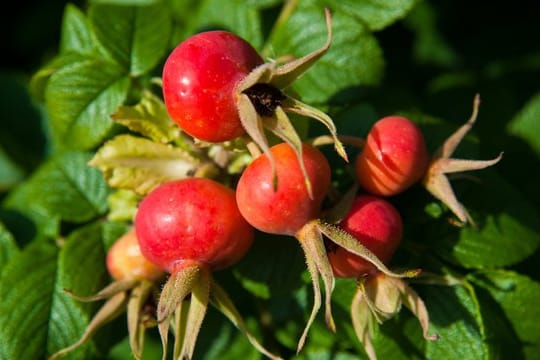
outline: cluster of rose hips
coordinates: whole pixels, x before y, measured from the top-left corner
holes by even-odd
[[[239,313],[223,288],[213,280],[211,273],[234,265],[249,251],[256,231],[295,237],[303,249],[314,292],[313,309],[297,346],[300,351],[322,302],[319,279],[324,283],[326,324],[335,332],[331,308],[331,297],[336,276],[357,279],[358,289],[351,305],[351,316],[355,331],[370,358],[375,358],[370,332],[374,321],[380,322],[396,314],[403,303],[419,318],[426,339],[436,339],[428,334],[428,315],[422,300],[402,278],[418,276],[419,270],[395,272],[386,267],[401,241],[403,226],[401,216],[389,198],[422,180],[430,192],[445,203],[463,223],[471,220],[467,210],[456,200],[445,173],[487,167],[499,160],[481,161],[451,159],[452,152],[475,121],[478,101],[470,121],[449,138],[435,155],[430,156],[419,128],[407,118],[396,116],[385,117],[374,124],[365,140],[350,142],[363,147],[354,162],[357,184],[329,209],[322,209],[331,187],[331,167],[323,153],[317,148],[317,141],[301,140],[286,113],[310,117],[323,123],[329,129],[331,142],[344,161],[348,161],[343,144],[351,140],[339,136],[332,121],[326,114],[288,95],[286,89],[327,51],[331,42],[330,16],[327,11],[328,41],[322,48],[304,57],[286,62],[275,61],[265,62],[250,44],[233,34],[223,31],[211,31],[197,34],[182,42],[169,56],[163,70],[163,88],[164,102],[171,119],[200,146],[210,143],[229,143],[249,152],[251,159],[236,178],[188,177],[159,184],[139,202],[133,230],[111,248],[107,263],[109,271],[116,281],[88,300],[109,299],[79,342],[61,352],[65,353],[85,341],[98,326],[127,304],[131,346],[135,357],[141,357],[143,328],[157,324],[166,357],[168,333],[171,329],[175,335],[174,358],[192,358],[198,333],[209,303],[221,311],[243,332],[257,349],[270,358],[280,358],[267,350],[249,333]],[[153,296],[157,305],[152,318],[144,306]],[[271,146],[265,131],[276,135]],[[159,290],[164,272],[171,274]]]

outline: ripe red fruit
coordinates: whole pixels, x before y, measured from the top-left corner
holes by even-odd
[[[196,138],[211,142],[219,142],[229,140],[242,135],[245,131],[241,124],[236,105],[234,90],[237,84],[241,80],[256,67],[264,62],[251,45],[240,37],[225,31],[209,31],[194,35],[181,43],[174,49],[167,59],[163,71],[163,92],[165,104],[172,119],[187,133]]]
[[[318,217],[322,202],[329,188],[331,178],[330,167],[326,158],[320,151],[311,145],[303,144],[302,149],[302,157],[307,175],[310,180],[313,196],[310,198],[304,175],[295,152],[291,146],[285,143],[281,143],[270,148],[270,152],[275,160],[277,183],[277,188],[274,183],[275,179],[270,160],[267,155],[262,155],[255,159],[243,172],[237,185],[236,195],[239,208],[243,216],[251,225],[260,230],[268,233],[294,236],[308,222]]]
[[[389,202],[379,197],[368,195],[360,195],[355,199],[351,208],[339,225],[344,230],[353,236],[363,245],[376,255],[386,265],[396,250],[402,238],[402,219],[397,209]],[[339,277],[357,277],[377,269],[373,264],[339,246],[331,246],[328,253],[328,257],[335,275]]]
[[[216,270],[222,269],[235,263],[241,259],[250,247],[253,239],[253,229],[244,219],[238,210],[234,191],[215,181],[204,178],[188,178],[162,184],[145,197],[139,206],[135,222],[137,235],[142,252],[149,260],[159,267],[173,272],[184,263],[197,262]]]
[[[382,196],[391,196],[403,191],[421,179],[425,173],[428,165],[429,155],[422,132],[413,122],[406,118],[398,116],[390,116],[381,119],[374,124],[369,133],[363,148],[356,160],[355,167],[357,179],[360,185],[369,193]]]
[[[239,212],[234,191],[215,181],[205,178],[188,178],[161,184],[150,193],[140,202],[135,221],[135,226],[142,253],[156,265],[172,273],[162,288],[157,308],[157,321],[165,358],[167,354],[168,331],[173,317],[184,324],[182,331],[175,332],[175,358],[193,358],[196,341],[210,301],[238,327],[247,337],[254,347],[271,359],[279,358],[266,350],[248,330],[240,314],[226,293],[212,277],[211,271],[225,268],[237,262],[245,255],[253,240],[254,231]],[[189,308],[186,314],[182,304],[189,300]]]
[[[124,280],[148,280],[152,281],[157,280],[165,273],[144,257],[141,252],[137,238],[134,230],[126,233],[113,244],[107,253],[106,264],[108,271],[114,279],[119,281]]]

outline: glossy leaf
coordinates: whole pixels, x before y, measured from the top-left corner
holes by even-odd
[[[431,320],[431,331],[440,335],[440,340],[426,343],[426,357],[430,359],[483,359],[488,358],[489,351],[483,339],[484,327],[480,314],[476,297],[472,289],[458,286],[453,287],[432,286],[422,289],[421,296],[427,305]]]
[[[330,49],[306,74],[294,83],[294,89],[300,94],[303,101],[309,104],[321,103],[349,87],[364,85],[375,85],[380,81],[384,63],[381,50],[377,41],[361,21],[357,21],[338,9],[332,12],[332,21],[333,37]],[[327,34],[324,18],[324,7],[313,0],[299,2],[298,7],[292,14],[288,21],[276,32],[271,40],[274,58],[285,55],[299,57],[303,56],[320,47],[325,43]]]
[[[120,6],[97,4],[90,7],[88,14],[93,29],[100,42],[106,50],[125,69],[133,76],[138,76],[149,72],[165,54],[168,45],[171,28],[171,20],[165,4],[156,4],[148,6]]]
[[[84,332],[89,323],[96,308],[100,304],[84,302],[70,296],[63,289],[68,289],[76,295],[83,296],[92,295],[105,285],[108,278],[105,266],[105,255],[102,237],[102,227],[98,224],[93,224],[77,230],[69,236],[59,253],[57,273],[55,279],[55,286],[52,298],[52,304],[47,335],[47,349],[50,354],[77,342]],[[86,345],[72,352],[70,356],[88,357],[96,354],[96,350],[91,341]]]
[[[59,146],[77,149],[89,149],[95,146],[108,137],[113,129],[114,124],[109,117],[126,98],[129,85],[129,80],[125,71],[114,63],[100,58],[87,58],[83,60],[67,64],[52,74],[47,85],[45,96],[47,109],[51,117],[51,124],[54,138]]]
[[[481,184],[471,183],[467,193],[460,196],[462,202],[467,205],[478,226],[475,228],[471,226],[464,227],[460,230],[448,225],[439,227],[446,231],[443,235],[431,234],[436,241],[435,252],[454,263],[470,268],[493,268],[511,265],[523,260],[532,254],[540,245],[540,225],[537,220],[540,216],[537,211],[522,194],[494,171],[484,171],[481,176]]]
[[[253,1],[248,5],[246,1],[240,0],[229,0],[226,7],[220,0],[205,0],[203,1],[197,1],[190,4],[184,0],[177,12],[184,12],[178,16],[185,16],[185,12],[189,12],[193,15],[187,19],[187,26],[180,29],[184,38],[193,33],[198,32],[202,29],[222,29],[233,32],[246,40],[256,48],[258,48],[262,45],[263,37],[262,21],[259,8],[268,5],[260,1]]]
[[[11,258],[19,252],[19,250],[14,238],[13,237],[0,221],[0,275],[4,266],[8,263]]]
[[[34,242],[16,256],[5,266],[0,279],[0,325],[0,359],[31,359],[44,358],[48,333],[47,325],[51,314],[52,300],[55,284],[57,248],[53,245],[43,242]]]
[[[0,194],[8,190],[12,187],[19,181],[23,178],[23,173],[19,166],[16,165],[7,155],[3,150],[0,146]]]
[[[325,0],[324,2],[331,6],[339,9],[351,15],[351,16],[359,18],[362,22],[367,24],[372,31],[381,30],[404,17],[416,4],[419,0],[347,0],[343,1],[339,0]]]
[[[82,54],[91,54],[96,52],[96,46],[90,26],[87,17],[79,8],[72,4],[67,4],[64,13],[62,24],[62,31],[60,41],[60,54],[71,52]]]
[[[12,198],[7,202],[25,213],[25,207],[40,209],[52,216],[56,216],[66,221],[79,222],[84,222],[104,213],[107,209],[106,200],[108,192],[106,185],[99,171],[88,166],[89,154],[77,152],[67,152],[52,158],[39,169],[29,180],[21,191],[19,198]]]
[[[540,114],[540,92],[531,97],[529,100],[515,117],[514,117],[509,125],[509,131],[513,134],[523,139],[533,148],[539,157],[540,155],[540,125],[538,121]]]
[[[540,315],[539,308],[533,305],[540,296],[540,283],[526,276],[515,272],[503,270],[494,270],[475,274],[474,278],[479,285],[486,289],[503,310],[507,320],[511,323],[515,332],[524,345],[524,352],[527,357],[531,359],[539,353],[540,349],[540,325],[537,320]]]

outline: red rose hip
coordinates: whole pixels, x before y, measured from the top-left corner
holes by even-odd
[[[239,117],[235,99],[234,90],[238,82],[246,77],[254,68],[263,63],[262,59],[251,45],[240,37],[225,31],[209,31],[194,35],[178,45],[167,58],[163,71],[163,93],[166,106],[171,117],[185,132],[198,139],[211,142],[219,142],[233,139],[245,133]]]
[[[162,184],[145,197],[139,206],[135,222],[136,231],[142,253],[157,266],[171,272],[184,263],[198,262],[215,270],[223,269],[235,263],[241,259],[250,247],[253,239],[253,228],[244,220],[237,207],[234,191],[215,181],[204,178],[189,178]]]
[[[379,197],[368,195],[360,195],[355,200],[350,210],[340,223],[339,226],[354,237],[380,259],[386,265],[396,250],[402,238],[402,219],[396,208],[389,202]],[[339,246],[329,248],[328,258],[336,276],[341,277],[357,277],[377,269],[373,264]]]
[[[356,160],[355,167],[357,179],[360,185],[369,193],[382,196],[392,196],[405,190],[423,177],[426,171],[429,160],[429,156],[423,135],[417,125],[408,119],[400,116],[388,116],[377,121],[370,130],[363,148]]]
[[[238,183],[236,193],[239,209],[246,220],[257,229],[268,233],[294,236],[305,224],[319,216],[321,204],[329,188],[331,177],[330,167],[326,158],[317,148],[306,144],[302,145],[302,159],[312,187],[312,199],[309,195],[304,175],[295,152],[289,144],[281,143],[270,148],[271,153],[275,160],[277,181],[277,187],[274,186],[274,176],[268,156],[262,155],[255,159],[244,171]]]
[[[158,268],[143,256],[134,230],[131,230],[118,239],[111,247],[107,254],[106,263],[108,271],[115,280],[126,280],[130,279],[139,280],[148,280],[153,281],[158,279],[163,276],[164,271]]]

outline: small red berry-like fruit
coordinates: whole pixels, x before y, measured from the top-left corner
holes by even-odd
[[[124,280],[147,280],[154,281],[159,279],[164,275],[164,271],[160,269],[144,257],[141,252],[134,229],[126,233],[113,244],[107,253],[106,264],[108,271],[114,279],[119,281]]]
[[[219,305],[218,309],[228,316],[258,350],[272,359],[278,358],[269,352],[250,334],[237,310],[224,290],[212,279],[211,272],[229,267],[239,261],[247,252],[253,241],[254,230],[242,216],[237,206],[235,192],[222,184],[206,178],[188,178],[161,184],[147,195],[139,205],[135,220],[135,226],[139,243],[143,254],[157,266],[166,269],[171,274],[162,289],[158,305],[157,318],[165,359],[167,350],[167,333],[171,319],[175,313],[179,316],[184,309],[181,304],[192,294],[183,332],[177,333],[174,348],[179,351],[177,358],[192,358],[198,334],[211,298]]]
[[[219,142],[233,139],[245,133],[239,117],[234,92],[235,88],[238,82],[246,77],[254,68],[263,63],[262,59],[251,45],[240,37],[225,31],[209,31],[197,34],[187,39],[178,45],[167,58],[163,71],[163,92],[165,104],[171,117],[185,132],[198,139],[211,142]]]
[[[339,225],[344,230],[355,238],[381,260],[386,265],[396,250],[402,238],[402,219],[397,209],[389,202],[379,197],[368,195],[360,195],[355,199],[351,208]],[[328,258],[336,276],[341,277],[356,277],[376,270],[375,266],[371,263],[337,245],[331,245],[328,254]]]
[[[205,178],[188,178],[162,184],[145,197],[139,206],[135,222],[138,240],[143,254],[157,266],[171,272],[185,263],[193,262],[200,263],[214,270],[223,269],[239,261],[245,254],[251,245],[253,237],[253,229],[244,219],[238,210],[234,191],[219,183]]]
[[[388,116],[377,121],[370,130],[363,148],[356,160],[355,167],[357,179],[360,185],[369,193],[382,196],[390,196],[400,193],[421,179],[425,174],[429,160],[429,155],[422,132],[414,123],[405,117],[395,116]]]
[[[294,149],[289,144],[281,143],[270,148],[270,152],[275,160],[276,176],[275,178],[270,161],[267,155],[262,155],[255,159],[243,172],[237,185],[236,193],[239,209],[246,220],[257,229],[268,233],[295,236],[300,229],[311,220],[316,219],[319,215],[322,202],[329,188],[331,177],[330,167],[326,158],[320,151],[311,145],[303,144],[302,149],[302,157],[307,176],[310,181],[313,196],[310,198],[304,175]],[[273,183],[277,177],[277,184]]]

